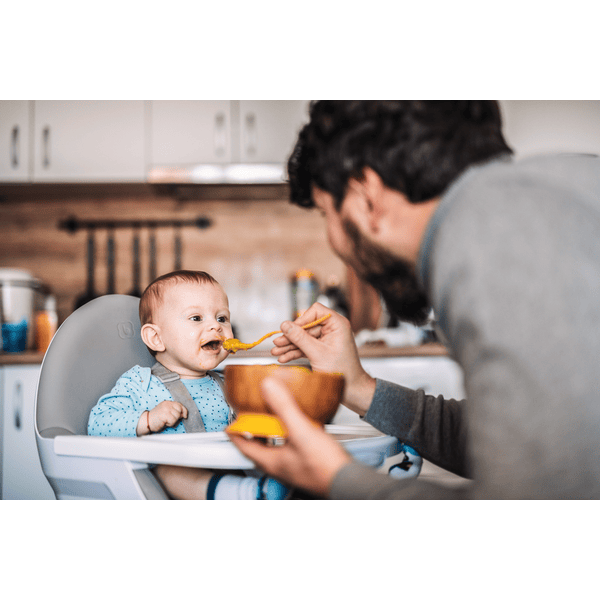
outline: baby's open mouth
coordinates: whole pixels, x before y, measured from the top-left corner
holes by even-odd
[[[222,345],[222,342],[218,340],[214,340],[212,341],[207,343],[203,345],[202,344],[202,349],[208,350],[211,351],[219,351]]]

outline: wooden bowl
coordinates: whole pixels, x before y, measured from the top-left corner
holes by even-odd
[[[305,367],[272,365],[231,365],[225,367],[225,397],[236,414],[236,421],[227,428],[227,432],[240,434],[249,437],[287,437],[285,426],[273,414],[262,397],[261,384],[266,377],[275,377],[285,383],[303,412],[314,421],[322,425],[330,421],[335,414],[342,399],[344,387],[344,379],[341,374],[333,373],[314,372]]]

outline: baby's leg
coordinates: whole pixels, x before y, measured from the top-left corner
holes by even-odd
[[[205,500],[207,492],[208,484],[214,472],[198,468],[167,465],[157,465],[153,470],[155,474],[171,498],[176,499]]]
[[[207,499],[210,481],[214,477],[210,494],[210,499],[223,500],[255,500],[259,499],[278,500],[286,498],[291,494],[286,487],[272,479],[265,476],[260,478],[243,476],[238,472],[218,471],[217,473],[199,468],[165,465],[157,465],[154,469],[155,474],[171,498],[176,499],[203,500]]]

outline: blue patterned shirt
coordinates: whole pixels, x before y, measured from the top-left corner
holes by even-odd
[[[95,435],[125,437],[135,437],[137,425],[143,412],[152,409],[164,400],[173,401],[172,396],[162,382],[152,374],[150,368],[136,365],[121,376],[117,381],[111,392],[102,396],[91,412],[88,423],[88,435]],[[224,430],[228,423],[229,409],[220,386],[208,375],[198,379],[181,379],[198,407],[207,432]],[[184,424],[180,421],[176,427],[167,427],[159,433],[185,433]]]

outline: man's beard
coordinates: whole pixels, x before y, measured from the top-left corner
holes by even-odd
[[[413,269],[407,262],[397,258],[387,251],[377,246],[362,236],[355,224],[344,218],[343,225],[345,230],[354,245],[354,257],[351,265],[359,277],[371,285],[380,293],[389,313],[395,316],[400,320],[410,322],[416,325],[422,325],[427,322],[430,306],[426,296],[419,285]]]

